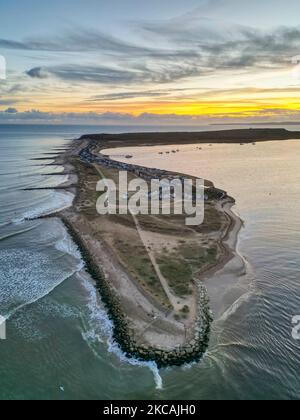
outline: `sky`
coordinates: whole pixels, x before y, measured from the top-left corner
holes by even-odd
[[[32,0],[11,0],[0,2],[0,123],[20,123],[135,124],[162,124],[191,125],[215,123],[241,123],[288,121],[300,121],[300,21],[300,0],[253,0],[249,2],[233,0],[151,0],[144,2],[137,0],[54,0],[47,2]],[[4,61],[6,65],[5,79],[1,77],[4,71]]]

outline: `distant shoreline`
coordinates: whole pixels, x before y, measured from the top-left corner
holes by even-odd
[[[249,123],[243,122],[245,123],[215,123],[209,124],[212,126],[258,126],[265,126],[270,128],[272,126],[288,126],[299,125],[300,127],[300,121],[296,121],[284,122],[275,121],[271,123],[269,122],[263,122]]]
[[[260,129],[239,129],[210,131],[172,132],[154,132],[111,134],[91,134],[83,135],[79,140],[91,140],[109,143],[106,148],[112,148],[138,146],[157,146],[168,145],[213,143],[220,144],[224,143],[229,144],[259,142],[300,139],[300,131],[291,131],[279,128],[273,129],[262,128]]]

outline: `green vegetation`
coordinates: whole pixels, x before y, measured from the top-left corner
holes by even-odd
[[[215,207],[214,203],[210,201],[209,201],[205,203],[205,205],[204,222],[200,225],[195,228],[196,232],[202,233],[217,232],[221,230],[223,225],[226,224],[226,218],[222,212],[218,211]]]
[[[181,309],[180,313],[181,311],[182,316],[184,319],[187,318],[190,312],[190,310],[188,306],[186,305]]]
[[[183,259],[176,256],[177,255],[171,256],[164,255],[158,259],[158,263],[162,274],[167,280],[170,286],[176,295],[183,297],[192,293],[191,285],[193,278],[193,273],[191,268],[189,264]]]
[[[186,305],[182,308],[181,312],[184,314],[188,314],[190,311],[189,307]]]
[[[192,268],[193,272],[198,272],[202,267],[215,262],[217,257],[217,246],[213,246],[209,248],[205,247],[201,247],[196,243],[191,243],[189,244],[185,244],[179,247],[178,250],[179,254],[189,263]]]
[[[194,282],[194,278],[199,271],[205,268],[208,268],[215,263],[218,255],[217,245],[210,248],[203,248],[194,242],[193,243],[181,245],[174,251],[170,252],[165,251],[158,256],[157,260],[162,274],[167,280],[174,293],[180,297],[184,297],[192,293],[192,287]],[[187,313],[185,307],[185,314]]]
[[[129,273],[138,281],[140,285],[154,296],[160,304],[169,309],[171,308],[168,298],[165,293],[157,276],[147,252],[144,246],[137,241],[133,242],[125,240],[114,240],[114,249],[116,250],[124,264],[128,269]]]

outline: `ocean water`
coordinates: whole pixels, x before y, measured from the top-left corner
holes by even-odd
[[[45,166],[45,161],[30,160],[68,145],[72,138],[87,132],[116,132],[129,131],[123,127],[100,127],[0,126],[0,315],[7,319],[7,339],[0,342],[0,399],[210,399],[299,398],[300,386],[297,374],[300,368],[300,343],[292,339],[292,317],[300,313],[300,248],[300,200],[300,141],[266,143],[255,146],[205,146],[202,152],[196,152],[192,146],[182,146],[179,155],[159,155],[156,149],[133,150],[134,161],[153,166],[153,158],[157,167],[179,170],[211,179],[219,186],[226,189],[237,201],[236,210],[244,221],[244,227],[240,235],[237,260],[206,281],[215,317],[210,346],[202,362],[189,366],[158,371],[154,365],[126,359],[111,338],[111,324],[92,281],[85,272],[81,256],[58,219],[28,219],[68,205],[72,202],[72,195],[51,190],[23,191],[28,187],[53,186],[65,181],[61,167]],[[148,128],[132,127],[130,131],[142,131]],[[119,156],[128,152],[113,151]],[[46,175],[50,172],[58,175]]]

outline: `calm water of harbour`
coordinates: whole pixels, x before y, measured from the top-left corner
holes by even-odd
[[[112,151],[120,159],[129,152],[134,156],[132,162],[180,171],[208,178],[235,198],[237,202],[235,209],[244,221],[244,227],[240,235],[238,250],[241,264],[231,264],[206,282],[212,300],[211,304],[215,314],[215,321],[209,350],[201,363],[190,366],[157,371],[154,365],[126,360],[111,339],[111,326],[90,278],[84,272],[81,257],[58,219],[24,221],[29,217],[47,213],[70,204],[73,196],[61,192],[45,191],[22,191],[27,187],[56,185],[66,180],[64,175],[46,175],[50,172],[59,174],[63,168],[52,166],[50,171],[42,162],[30,160],[67,145],[70,139],[87,132],[123,132],[125,128],[65,127],[0,127],[0,315],[7,317],[7,340],[0,342],[0,399],[138,399],[299,398],[300,343],[291,339],[292,317],[300,312],[300,141],[276,142],[253,145],[204,145],[200,152],[195,146],[179,146],[179,154],[157,154],[171,147],[160,147],[132,150]],[[145,131],[144,127],[132,127],[130,131]]]

